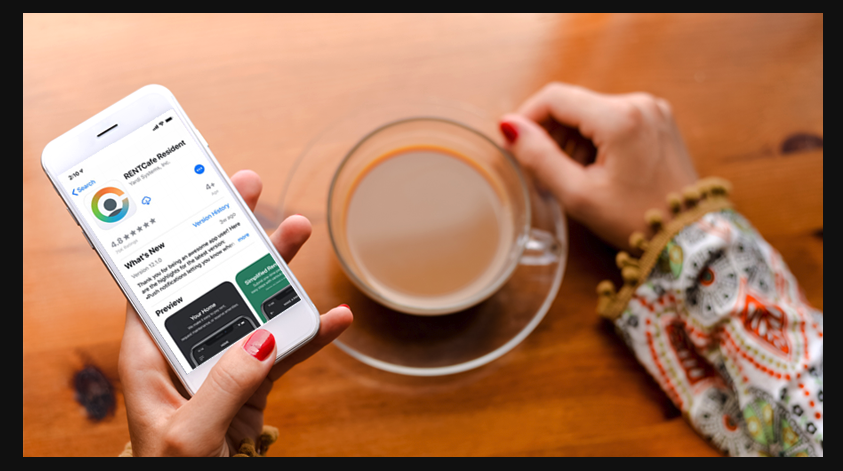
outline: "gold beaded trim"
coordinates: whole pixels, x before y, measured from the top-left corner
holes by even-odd
[[[634,232],[630,237],[630,246],[643,252],[640,259],[633,258],[626,252],[622,251],[617,254],[616,262],[625,284],[618,292],[610,279],[602,281],[597,286],[598,303],[596,312],[603,317],[613,321],[620,316],[640,284],[646,280],[664,248],[684,227],[700,218],[707,213],[733,207],[728,197],[732,185],[726,180],[716,177],[710,177],[701,180],[695,184],[685,188],[681,196],[673,192],[667,196],[668,205],[674,217],[669,223],[664,223],[663,212],[657,209],[650,209],[645,214],[645,220],[656,233],[649,241],[641,232]]]
[[[264,457],[270,445],[276,442],[279,435],[279,432],[277,428],[266,425],[263,428],[256,445],[250,438],[245,438],[241,443],[237,453],[232,455],[232,457]]]

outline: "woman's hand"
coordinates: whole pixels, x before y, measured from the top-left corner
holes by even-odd
[[[346,306],[337,307],[322,315],[320,331],[313,340],[273,367],[276,351],[274,338],[269,332],[259,329],[229,348],[213,368],[204,383],[191,399],[184,398],[180,384],[132,307],[128,305],[124,336],[121,345],[118,367],[124,393],[133,452],[135,456],[173,455],[190,456],[228,456],[245,437],[256,441],[263,428],[263,413],[273,382],[296,364],[308,358],[333,340],[352,323],[352,314]],[[311,223],[303,216],[293,216],[284,220],[270,238],[282,256],[288,263],[311,234]],[[249,206],[253,210],[263,187],[258,175],[250,171],[241,171],[231,177],[232,182]]]
[[[509,149],[524,167],[531,171],[540,185],[554,194],[568,213],[609,243],[619,248],[629,249],[629,236],[634,231],[647,232],[644,214],[650,208],[667,209],[666,194],[679,191],[698,180],[693,164],[672,116],[671,108],[665,100],[642,93],[619,95],[604,95],[576,86],[552,82],[526,101],[516,113],[502,116],[501,129],[509,144]],[[596,147],[596,158],[593,164],[584,165],[590,144],[573,140],[564,144],[565,151],[548,131],[561,127],[577,130]]]

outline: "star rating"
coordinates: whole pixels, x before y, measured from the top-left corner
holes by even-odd
[[[149,221],[145,221],[138,226],[122,236],[117,238],[114,242],[114,244],[119,245],[127,241],[131,238],[135,237],[137,234],[145,229],[147,229],[152,225],[156,223],[156,219],[151,217]]]

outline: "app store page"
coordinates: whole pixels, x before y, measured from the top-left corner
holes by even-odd
[[[236,197],[229,192],[198,141],[193,138],[173,109],[87,159],[60,178],[64,181],[72,202],[93,228],[93,232],[159,331],[188,372],[272,318],[279,315],[299,301],[299,297],[260,239],[260,231],[238,207]]]

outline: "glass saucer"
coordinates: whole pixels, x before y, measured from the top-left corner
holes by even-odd
[[[318,309],[323,312],[343,303],[352,307],[355,322],[334,343],[347,354],[372,367],[399,374],[418,376],[435,376],[453,374],[479,367],[500,357],[521,343],[535,328],[546,314],[559,289],[567,260],[568,243],[566,222],[561,209],[555,200],[538,192],[532,184],[530,190],[534,233],[545,234],[555,245],[552,257],[524,257],[507,283],[489,299],[469,309],[452,314],[432,317],[410,315],[392,310],[375,302],[359,291],[345,275],[333,250],[328,233],[326,215],[329,187],[335,170],[350,149],[365,135],[384,124],[409,117],[439,117],[463,123],[499,142],[495,121],[465,106],[428,100],[413,103],[387,104],[372,106],[337,121],[317,136],[297,160],[288,176],[277,210],[273,213],[265,208],[257,215],[267,228],[275,228],[280,221],[294,213],[308,217],[314,227],[312,235],[291,264],[291,268]]]

